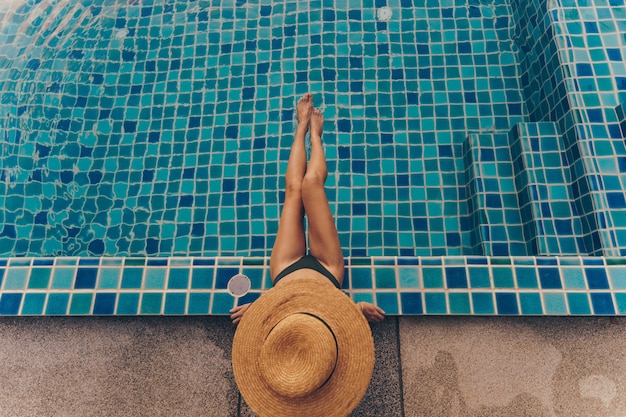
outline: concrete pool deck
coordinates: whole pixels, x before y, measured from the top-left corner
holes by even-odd
[[[626,410],[626,318],[520,317],[389,317],[383,323],[372,326],[378,356],[370,389],[352,416],[624,416]],[[239,396],[232,374],[230,352],[234,329],[226,317],[181,317],[25,318],[0,319],[0,414],[6,416],[254,416]]]

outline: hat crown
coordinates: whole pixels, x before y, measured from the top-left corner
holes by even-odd
[[[367,390],[374,367],[374,343],[369,325],[358,307],[341,291],[330,285],[321,285],[317,279],[300,278],[282,284],[264,293],[252,304],[239,324],[233,340],[233,370],[237,384],[245,401],[259,417],[346,417],[357,405]],[[293,365],[293,363],[309,362],[315,365],[310,367]],[[294,359],[282,359],[275,354]],[[303,360],[308,355],[315,359]]]
[[[338,351],[336,339],[328,325],[318,317],[307,313],[294,313],[287,316],[274,326],[264,341],[260,351],[259,362],[261,375],[271,389],[278,395],[291,398],[304,397],[319,389],[328,381],[336,367]]]

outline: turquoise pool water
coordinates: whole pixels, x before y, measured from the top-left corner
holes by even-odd
[[[11,275],[9,290],[28,289],[32,271],[47,258],[79,257],[103,267],[107,257],[228,257],[260,259],[269,255],[278,224],[286,164],[294,130],[296,99],[309,90],[326,117],[324,139],[330,172],[327,188],[345,255],[372,267],[369,287],[396,291],[401,282],[376,284],[376,257],[402,257],[411,265],[424,265],[417,257],[434,257],[439,269],[465,258],[464,286],[419,275],[418,286],[443,290],[445,312],[452,312],[446,290],[471,288],[471,259],[485,259],[491,290],[496,289],[490,257],[563,256],[618,256],[626,254],[626,118],[626,7],[623,0],[392,0],[95,2],[72,0],[53,2],[16,0],[0,6],[0,258],[28,258],[25,275]],[[589,282],[577,290],[616,290],[606,272],[600,288]],[[554,261],[561,286],[546,289],[567,289],[561,261]],[[519,292],[516,274],[503,288]],[[461,311],[475,308],[465,293]],[[532,260],[537,283],[542,260]],[[395,274],[403,262],[391,259]],[[81,261],[70,261],[75,275]],[[167,260],[168,272],[177,261]]]

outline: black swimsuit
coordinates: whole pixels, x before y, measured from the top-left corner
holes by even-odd
[[[286,268],[277,275],[273,282],[274,286],[281,279],[295,271],[302,269],[311,269],[316,271],[320,273],[330,280],[336,288],[340,289],[341,286],[337,278],[333,276],[331,272],[327,269],[314,257],[310,255],[306,255],[297,261]]]

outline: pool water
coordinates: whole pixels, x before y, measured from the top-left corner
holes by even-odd
[[[295,127],[295,106],[300,95],[311,91],[326,120],[323,137],[330,174],[326,185],[345,256],[362,259],[373,257],[551,257],[626,256],[626,8],[624,0],[499,0],[129,1],[62,0],[57,2],[16,0],[0,5],[0,258],[233,257],[259,259],[270,255],[284,195],[284,174]],[[554,261],[560,278],[565,279],[561,261]],[[434,288],[450,289],[444,278]],[[461,305],[474,307],[465,293]],[[471,285],[468,268],[464,287]],[[597,289],[587,282],[581,290]]]

